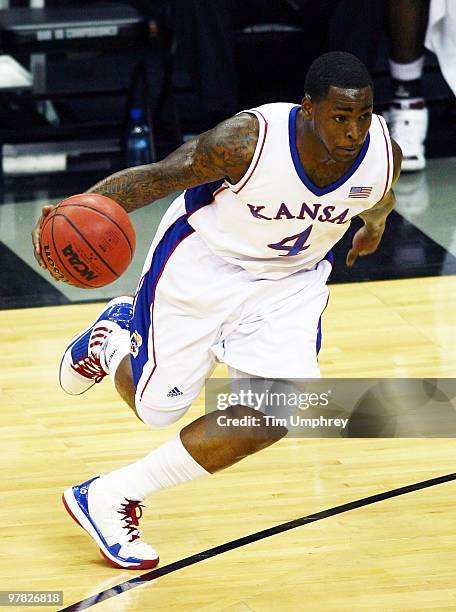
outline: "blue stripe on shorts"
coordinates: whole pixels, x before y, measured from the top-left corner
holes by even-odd
[[[195,231],[189,224],[185,215],[178,219],[169,227],[156,247],[153,255],[150,268],[144,276],[139,287],[135,300],[131,329],[131,350],[130,354],[133,374],[133,381],[136,388],[141,377],[143,369],[149,358],[148,342],[151,324],[152,308],[157,283],[170,256],[179,243]]]

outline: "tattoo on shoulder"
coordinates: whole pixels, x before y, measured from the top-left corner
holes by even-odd
[[[254,155],[259,133],[258,120],[254,114],[243,113],[227,120],[205,134],[201,139],[198,146],[198,156],[201,160],[201,169],[203,173],[208,166],[214,170],[219,170],[222,176],[227,178],[235,184],[246,172]]]

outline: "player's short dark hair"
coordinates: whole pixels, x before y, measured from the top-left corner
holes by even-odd
[[[373,83],[370,75],[366,67],[357,57],[352,54],[347,52],[336,51],[326,53],[318,57],[311,65],[307,73],[305,80],[305,94],[309,95],[312,100],[316,100],[325,98],[331,86],[346,89],[359,89],[371,86],[373,90]]]

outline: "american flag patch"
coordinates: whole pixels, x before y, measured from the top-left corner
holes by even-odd
[[[353,186],[350,190],[348,198],[368,198],[371,194],[373,187],[365,187]]]

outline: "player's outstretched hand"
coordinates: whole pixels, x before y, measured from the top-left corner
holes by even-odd
[[[358,256],[363,256],[375,252],[380,242],[383,232],[384,231],[369,231],[365,225],[354,234],[352,247],[348,253],[346,259],[346,265],[350,267],[354,264]]]
[[[40,241],[41,227],[44,220],[50,213],[55,207],[55,205],[45,205],[42,209],[42,213],[35,226],[32,232],[32,240],[34,251],[34,255],[41,268],[46,269],[46,266],[41,256],[41,248]]]

